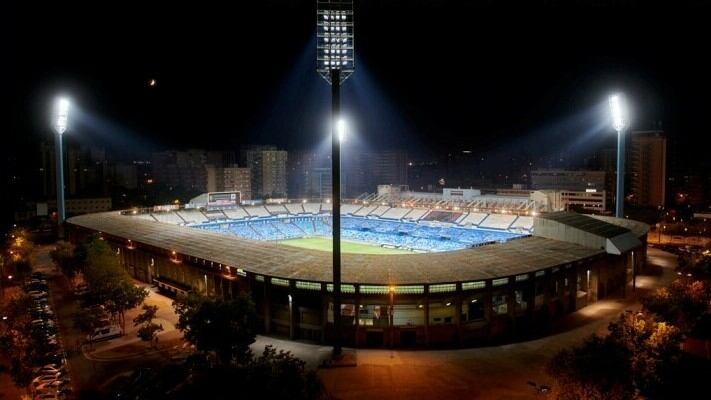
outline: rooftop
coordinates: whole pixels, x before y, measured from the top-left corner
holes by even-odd
[[[342,254],[342,282],[347,283],[372,284],[423,284],[481,280],[518,275],[572,262],[582,258],[604,253],[604,250],[588,248],[577,244],[538,237],[526,237],[505,243],[489,245],[451,252],[401,255]],[[314,250],[300,249],[272,242],[249,240],[172,224],[154,222],[112,212],[75,216],[67,221],[70,224],[105,233],[112,236],[131,240],[138,245],[142,244],[175,251],[179,254],[217,262],[267,276],[310,281],[328,282],[332,281],[331,266],[332,253]]]

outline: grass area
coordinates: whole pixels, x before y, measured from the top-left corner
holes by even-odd
[[[341,244],[341,252],[346,253],[373,254],[383,255],[394,254],[412,254],[412,252],[405,250],[385,248],[375,245],[365,243],[342,241]],[[280,243],[290,246],[330,252],[332,249],[332,241],[330,238],[316,237],[310,237],[308,238],[301,238],[285,240],[281,241]]]

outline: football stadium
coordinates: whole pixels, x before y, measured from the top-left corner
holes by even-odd
[[[625,288],[645,261],[648,226],[631,220],[566,212],[543,212],[535,202],[490,198],[486,201],[381,201],[388,199],[361,198],[342,203],[342,336],[346,345],[361,347],[442,347],[469,346],[508,341],[545,333],[554,320]],[[333,334],[331,233],[332,208],[329,200],[281,200],[258,204],[218,204],[203,202],[82,215],[68,219],[71,240],[77,242],[97,233],[113,247],[123,266],[138,280],[149,282],[167,294],[176,296],[191,293],[229,298],[248,292],[257,305],[263,333],[330,344]]]

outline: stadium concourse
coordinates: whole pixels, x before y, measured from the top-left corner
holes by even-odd
[[[343,333],[347,343],[354,346],[465,346],[504,341],[544,331],[553,319],[583,307],[624,286],[645,260],[647,225],[633,221],[563,212],[538,214],[532,209],[487,209],[433,205],[412,207],[402,204],[358,202],[342,205],[342,236],[361,250],[342,254]],[[231,298],[241,292],[250,293],[258,308],[264,333],[328,343],[333,336],[331,255],[317,246],[289,246],[289,241],[326,240],[331,233],[331,204],[302,201],[263,205],[183,208],[168,206],[84,215],[69,219],[70,237],[76,242],[98,232],[115,250],[123,266],[136,278],[151,283],[170,295],[194,293]]]

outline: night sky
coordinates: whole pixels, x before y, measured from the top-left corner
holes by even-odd
[[[577,7],[562,7],[558,1],[528,2],[548,5],[516,8],[517,1],[467,3],[467,1],[361,1],[356,4],[356,73],[343,85],[344,109],[357,141],[373,148],[404,148],[419,156],[464,149],[482,152],[525,149],[533,158],[560,150],[575,158],[576,150],[597,148],[614,137],[607,121],[606,97],[611,90],[624,90],[633,103],[633,128],[646,129],[662,125],[672,140],[696,159],[709,144],[710,76],[708,11],[696,2],[673,8],[635,7],[636,1],[622,1],[623,6],[609,6],[613,1],[574,2]],[[78,139],[105,144],[127,158],[145,156],[150,149],[185,148],[236,149],[240,143],[271,143],[290,149],[316,148],[327,136],[329,101],[327,84],[315,72],[315,1],[258,1],[248,7],[241,2],[200,2],[178,3],[118,2],[1,4],[2,146],[16,154],[36,151],[32,143],[51,136],[48,117],[53,96],[67,94],[75,105],[70,133]],[[157,79],[156,87],[149,86],[150,79]]]

